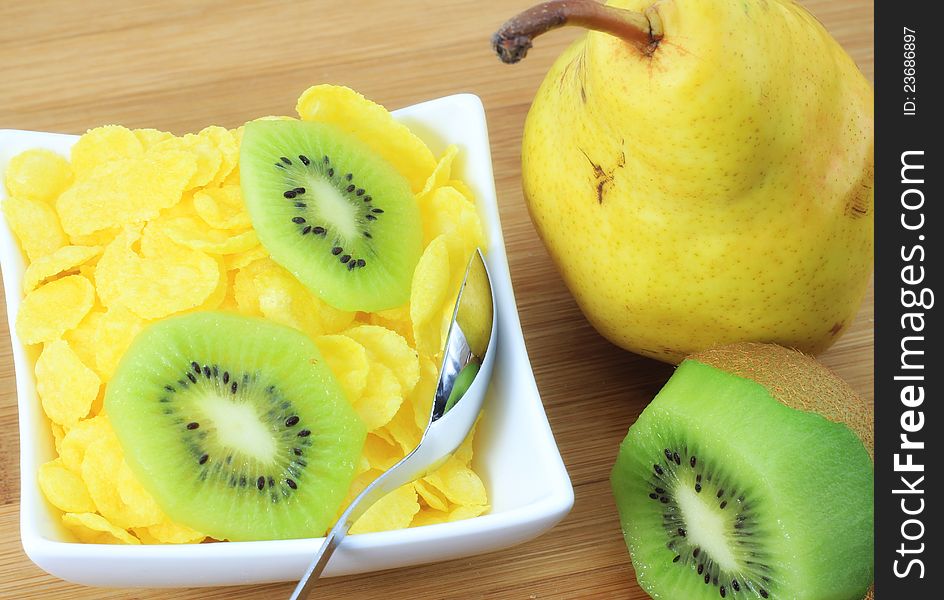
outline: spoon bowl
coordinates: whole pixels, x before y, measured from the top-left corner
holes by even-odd
[[[480,249],[476,249],[470,258],[455,306],[443,352],[443,362],[428,424],[420,441],[414,450],[368,485],[348,506],[329,533],[291,596],[292,600],[307,598],[330,558],[354,523],[372,505],[387,494],[404,485],[423,477],[443,464],[458,448],[471,430],[481,410],[494,364],[497,332],[493,290],[484,257]]]

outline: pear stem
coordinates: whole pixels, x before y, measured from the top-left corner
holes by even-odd
[[[512,64],[524,58],[531,47],[534,38],[553,29],[569,25],[576,25],[611,34],[628,42],[648,56],[652,53],[663,36],[662,22],[653,6],[644,13],[612,7],[593,0],[551,0],[528,9],[507,21],[492,37],[492,46],[503,63]]]

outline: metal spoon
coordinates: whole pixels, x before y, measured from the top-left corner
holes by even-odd
[[[437,469],[459,447],[470,431],[480,412],[495,358],[496,316],[493,293],[486,265],[481,250],[476,249],[469,261],[456,304],[443,352],[443,361],[429,423],[418,445],[413,451],[367,486],[350,504],[329,533],[291,596],[292,600],[307,598],[317,579],[355,521],[373,504],[388,493]]]

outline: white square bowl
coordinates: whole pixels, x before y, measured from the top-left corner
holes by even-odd
[[[517,313],[499,219],[485,114],[479,97],[461,93],[396,110],[393,115],[426,141],[437,155],[452,143],[461,149],[454,167],[475,193],[489,240],[488,261],[496,298],[499,330],[496,363],[475,445],[475,468],[485,481],[492,507],[490,513],[468,520],[394,531],[349,536],[331,559],[324,576],[336,576],[446,560],[497,550],[532,539],[555,525],[573,506],[573,490],[548,424],[530,366]],[[103,586],[173,587],[235,585],[294,580],[300,577],[324,538],[290,540],[180,545],[121,546],[80,544],[61,526],[59,511],[46,502],[37,484],[37,467],[55,456],[50,430],[36,393],[31,363],[14,330],[21,295],[24,260],[4,218],[0,218],[0,253],[15,367],[19,417],[21,485],[21,540],[26,553],[40,568],[55,576],[79,584]],[[25,149],[42,147],[67,155],[77,136],[27,131],[0,130],[0,176],[4,173],[9,159]],[[6,195],[0,184],[0,200]]]

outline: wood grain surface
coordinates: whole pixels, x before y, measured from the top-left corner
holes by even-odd
[[[213,124],[233,127],[260,115],[290,113],[300,92],[317,81],[346,84],[392,109],[447,94],[470,91],[483,97],[487,112],[504,233],[526,341],[549,419],[575,488],[575,509],[560,525],[536,540],[505,551],[432,565],[325,580],[319,597],[360,599],[423,598],[646,598],[637,584],[621,535],[607,479],[620,439],[671,372],[671,367],[621,351],[600,338],[582,317],[531,226],[520,189],[519,148],[523,122],[532,97],[551,62],[579,32],[564,30],[541,38],[527,60],[514,68],[500,65],[489,50],[488,37],[508,16],[530,4],[529,0],[492,1],[434,0],[207,1],[165,0],[113,2],[104,0],[0,2],[0,127],[75,133],[106,123],[166,129],[179,134]],[[5,318],[0,328],[0,598],[286,598],[293,584],[190,590],[110,590],[78,587],[51,577],[33,565],[22,551],[18,531],[18,436],[13,367]],[[868,77],[873,77],[873,4],[871,0],[805,0],[806,4],[845,47]],[[873,399],[873,308],[871,289],[850,331],[821,358],[865,397]]]

